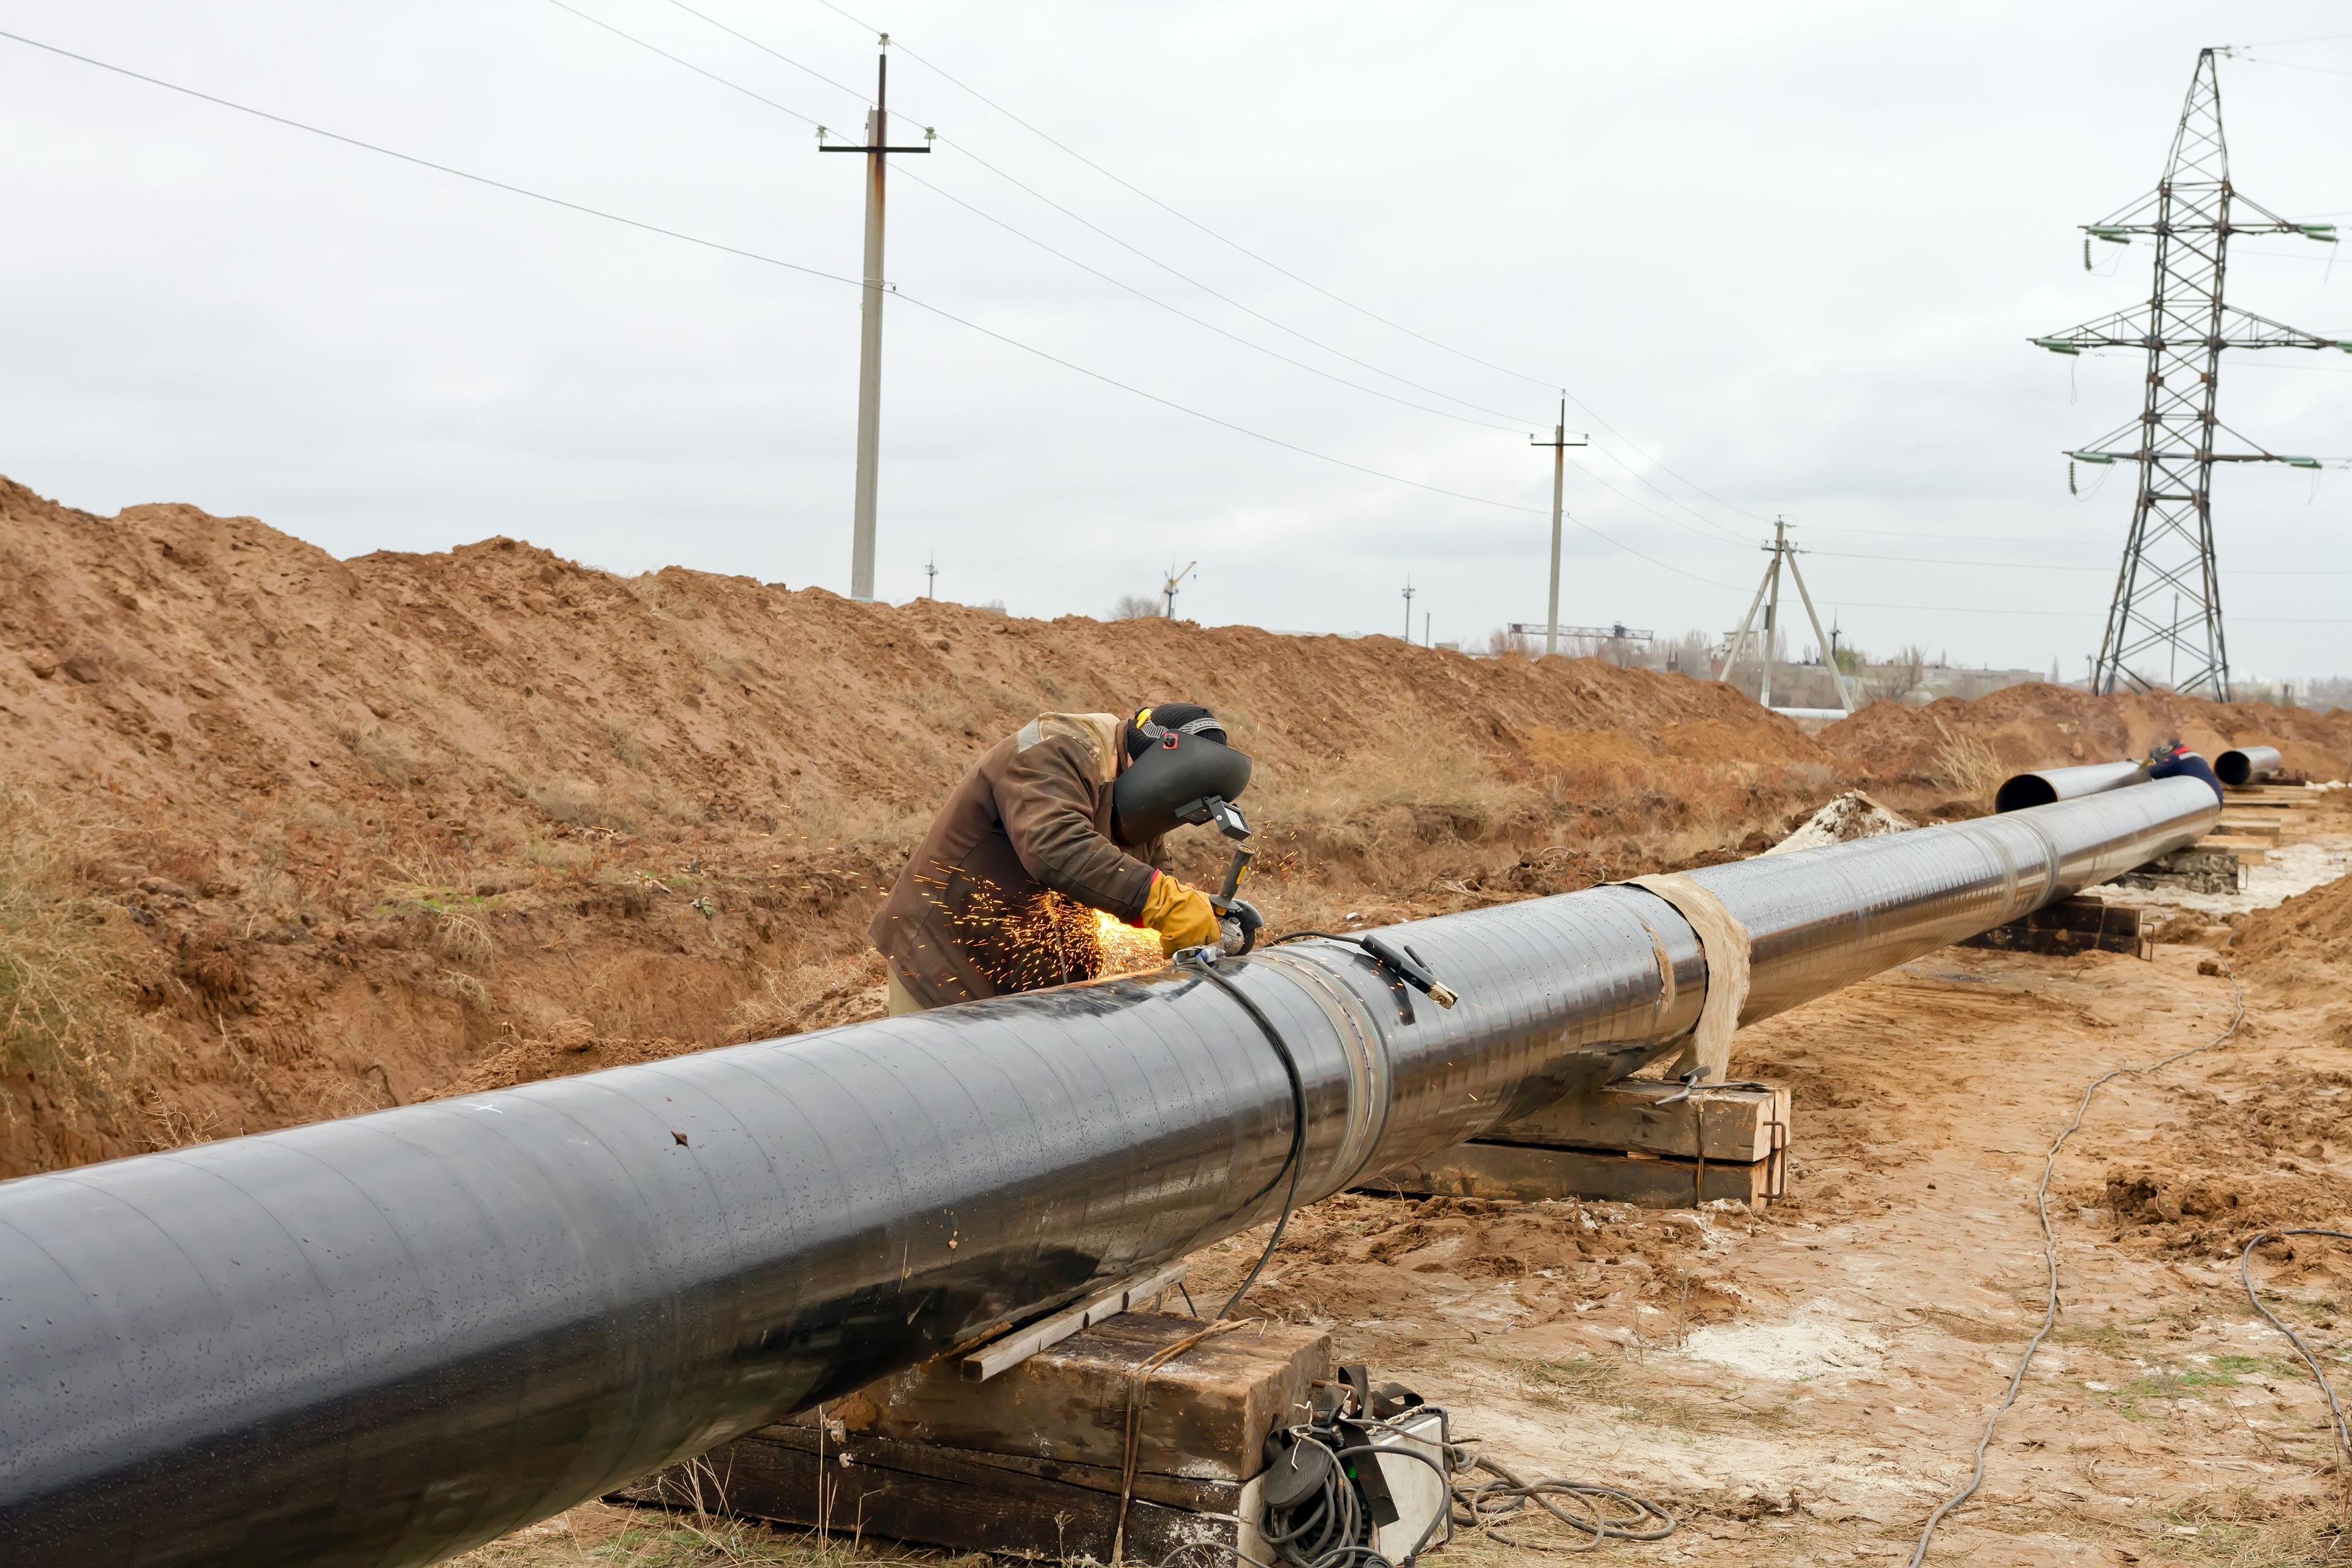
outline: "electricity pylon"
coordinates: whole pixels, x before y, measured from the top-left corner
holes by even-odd
[[[2228,701],[2231,694],[2210,509],[2210,477],[2215,462],[2280,462],[2316,468],[2315,459],[2272,453],[2231,430],[2254,452],[2216,453],[2218,374],[2224,348],[2352,349],[2352,343],[2300,331],[2224,303],[2227,243],[2234,234],[2295,234],[2332,243],[2335,227],[2284,220],[2235,192],[2229,176],[2216,68],[2217,48],[2200,50],[2163,177],[2156,190],[2100,222],[2083,226],[2088,239],[2127,245],[2136,234],[2153,237],[2155,286],[2148,304],[2031,342],[2054,353],[2074,355],[2085,348],[2145,348],[2148,357],[2144,405],[2134,440],[2129,423],[2068,458],[2087,464],[2136,461],[2138,476],[2133,518],[2092,682],[2095,692],[2151,689],[2162,682],[2132,668],[2135,660],[2151,653],[2186,671],[2174,689]]]

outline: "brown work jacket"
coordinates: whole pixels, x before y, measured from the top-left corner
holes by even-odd
[[[1140,858],[1122,850],[1110,836],[1113,784],[1123,759],[1122,721],[1115,714],[1043,714],[990,750],[964,778],[937,816],[869,927],[869,938],[912,996],[928,1007],[1092,978],[1102,966],[1092,910],[1103,910],[1132,925],[1139,916],[1161,851],[1156,840]]]

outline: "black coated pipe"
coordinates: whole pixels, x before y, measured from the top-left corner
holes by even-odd
[[[1286,1184],[1293,1091],[1268,1042],[1231,995],[1172,971],[955,1007],[0,1183],[0,1536],[9,1561],[50,1564],[421,1564],[464,1550],[781,1416],[1272,1217]],[[1612,886],[1395,927],[1463,998],[1444,1011],[1394,984],[1352,945],[1299,942],[1222,966],[1290,1043],[1309,1106],[1301,1195],[1307,1201],[1511,1120],[1652,1058],[1695,1026],[1707,983],[1698,941],[1680,914],[1646,890]],[[1752,935],[1751,1022],[2011,919],[2197,838],[2219,813],[2210,789],[2183,778],[2019,813],[1693,871]]]
[[[2278,749],[2266,746],[2252,746],[2224,751],[2215,762],[2215,773],[2225,785],[2242,787],[2277,774],[2283,768],[2283,760]]]
[[[2053,804],[2139,783],[2147,776],[2146,764],[2125,761],[2035,771],[2011,776],[1998,788],[1994,805],[1996,812],[2004,813]]]

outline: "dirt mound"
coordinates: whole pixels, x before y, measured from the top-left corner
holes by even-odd
[[[2233,943],[2241,973],[2273,987],[2307,992],[2318,988],[2338,994],[2352,992],[2352,878],[2325,884],[2247,917]]]
[[[412,1100],[441,1092],[869,1016],[880,979],[862,929],[936,803],[982,749],[1040,710],[1111,710],[1176,696],[1212,703],[1257,763],[1258,899],[1283,927],[1431,914],[1759,852],[1864,773],[1897,810],[1978,811],[1983,796],[1948,779],[1951,748],[2046,763],[2042,702],[2124,733],[2138,710],[2061,692],[1917,710],[1875,708],[1813,739],[1723,685],[1581,660],[1476,659],[1385,638],[1301,637],[1161,620],[1034,622],[932,600],[895,606],[677,568],[625,579],[503,537],[445,552],[336,559],[253,520],[161,504],[96,517],[0,479],[0,735],[27,808],[0,814],[0,834],[39,840],[37,856],[0,844],[0,907],[27,910],[23,928],[84,931],[90,1007],[0,1040],[0,1175]],[[1181,844],[1179,870],[1211,879],[1223,858],[1213,840]]]
[[[63,824],[69,881],[42,907],[109,910],[138,952],[106,961],[156,1035],[135,1074],[24,1077],[24,1041],[0,1041],[0,1175],[414,1100],[494,1071],[509,1079],[802,1028],[870,1013],[880,976],[863,950],[862,926],[936,803],[980,751],[1039,710],[1113,709],[1180,695],[1213,703],[1255,760],[1261,897],[1286,924],[1464,907],[1716,855],[1813,804],[1833,772],[1818,745],[1725,687],[1585,661],[1477,660],[1384,638],[1298,637],[1159,620],[1033,622],[937,601],[894,606],[676,568],[625,579],[504,538],[435,554],[377,553],[341,563],[257,521],[159,504],[106,518],[61,507],[0,479],[0,725],[16,778]],[[1182,869],[1206,879],[1223,860],[1213,844],[1187,845]],[[577,1023],[593,1048],[535,1049]]]
[[[2352,775],[2352,713],[2283,709],[2265,704],[2221,705],[2166,693],[2104,696],[2034,682],[2005,689],[1970,702],[1947,699],[1919,707],[1879,702],[1821,731],[1817,738],[1867,783],[1940,785],[1960,793],[1981,781],[1983,768],[2003,773],[2143,756],[2161,740],[2179,739],[2210,757],[2235,745],[2261,743],[2279,746],[2286,769],[2323,779]]]
[[[2138,1158],[2108,1167],[2098,1196],[2083,1195],[2111,1209],[2117,1227],[2115,1239],[2154,1252],[2231,1256],[2257,1231],[2284,1226],[2343,1226],[2352,1219],[2352,1180],[2337,1168],[2352,1093],[2352,1073],[2272,1067],[2231,1068],[2202,1085],[2168,1086],[2166,1097],[2178,1110],[2153,1129],[2166,1148],[2161,1162]]]

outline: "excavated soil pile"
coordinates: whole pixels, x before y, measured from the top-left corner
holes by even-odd
[[[881,972],[861,932],[936,803],[982,749],[1040,710],[1118,709],[1172,696],[1212,703],[1259,763],[1249,803],[1261,829],[1257,895],[1279,926],[1365,922],[1459,909],[1762,850],[1842,787],[1864,782],[1910,816],[1980,811],[1993,762],[2071,761],[2156,731],[2138,707],[2042,689],[1920,710],[1880,707],[1812,739],[1723,686],[1583,660],[1476,659],[1381,638],[1297,637],[1160,620],[1035,622],[929,600],[895,607],[676,568],[626,579],[502,538],[438,554],[374,554],[343,562],[254,521],[156,504],[106,518],[61,507],[0,479],[0,735],[11,762],[0,827],[0,944],[38,957],[56,1007],[9,1014],[0,1047],[0,1176],[853,1019],[879,1010]],[[2347,772],[2352,721],[2181,703],[2180,733],[2280,740],[2298,765]],[[1189,835],[1179,868],[1206,880],[1223,859],[1215,840]]]
[[[2241,743],[2279,746],[2286,770],[2318,779],[2342,778],[2352,772],[2352,713],[2247,704],[2221,705],[2164,693],[2104,697],[2042,683],[2010,687],[1969,703],[1948,698],[1919,707],[1881,701],[1821,731],[1817,739],[1869,784],[1951,790],[1973,798],[1987,795],[2002,775],[2032,769],[2144,756],[2159,742],[2177,738],[2210,757]]]
[[[7,1043],[0,1089],[0,1175],[832,1022],[877,1010],[881,975],[862,929],[936,803],[981,751],[1040,710],[1120,709],[1172,696],[1213,703],[1255,760],[1261,900],[1286,924],[1466,906],[1720,855],[1815,804],[1833,772],[1818,745],[1726,688],[1589,661],[1478,660],[1383,639],[1305,638],[1158,620],[1033,622],[937,601],[894,607],[674,568],[628,580],[501,538],[442,554],[334,558],[256,521],[165,504],[95,517],[0,479],[0,729],[19,796],[0,821],[45,845],[48,908],[71,916],[130,1017],[96,1030],[72,1019]],[[1213,878],[1223,855],[1205,838],[1180,849],[1188,874]]]
[[[2246,918],[2232,945],[2240,973],[2281,992],[2319,995],[2352,996],[2352,879],[2341,879],[2322,885]]]

